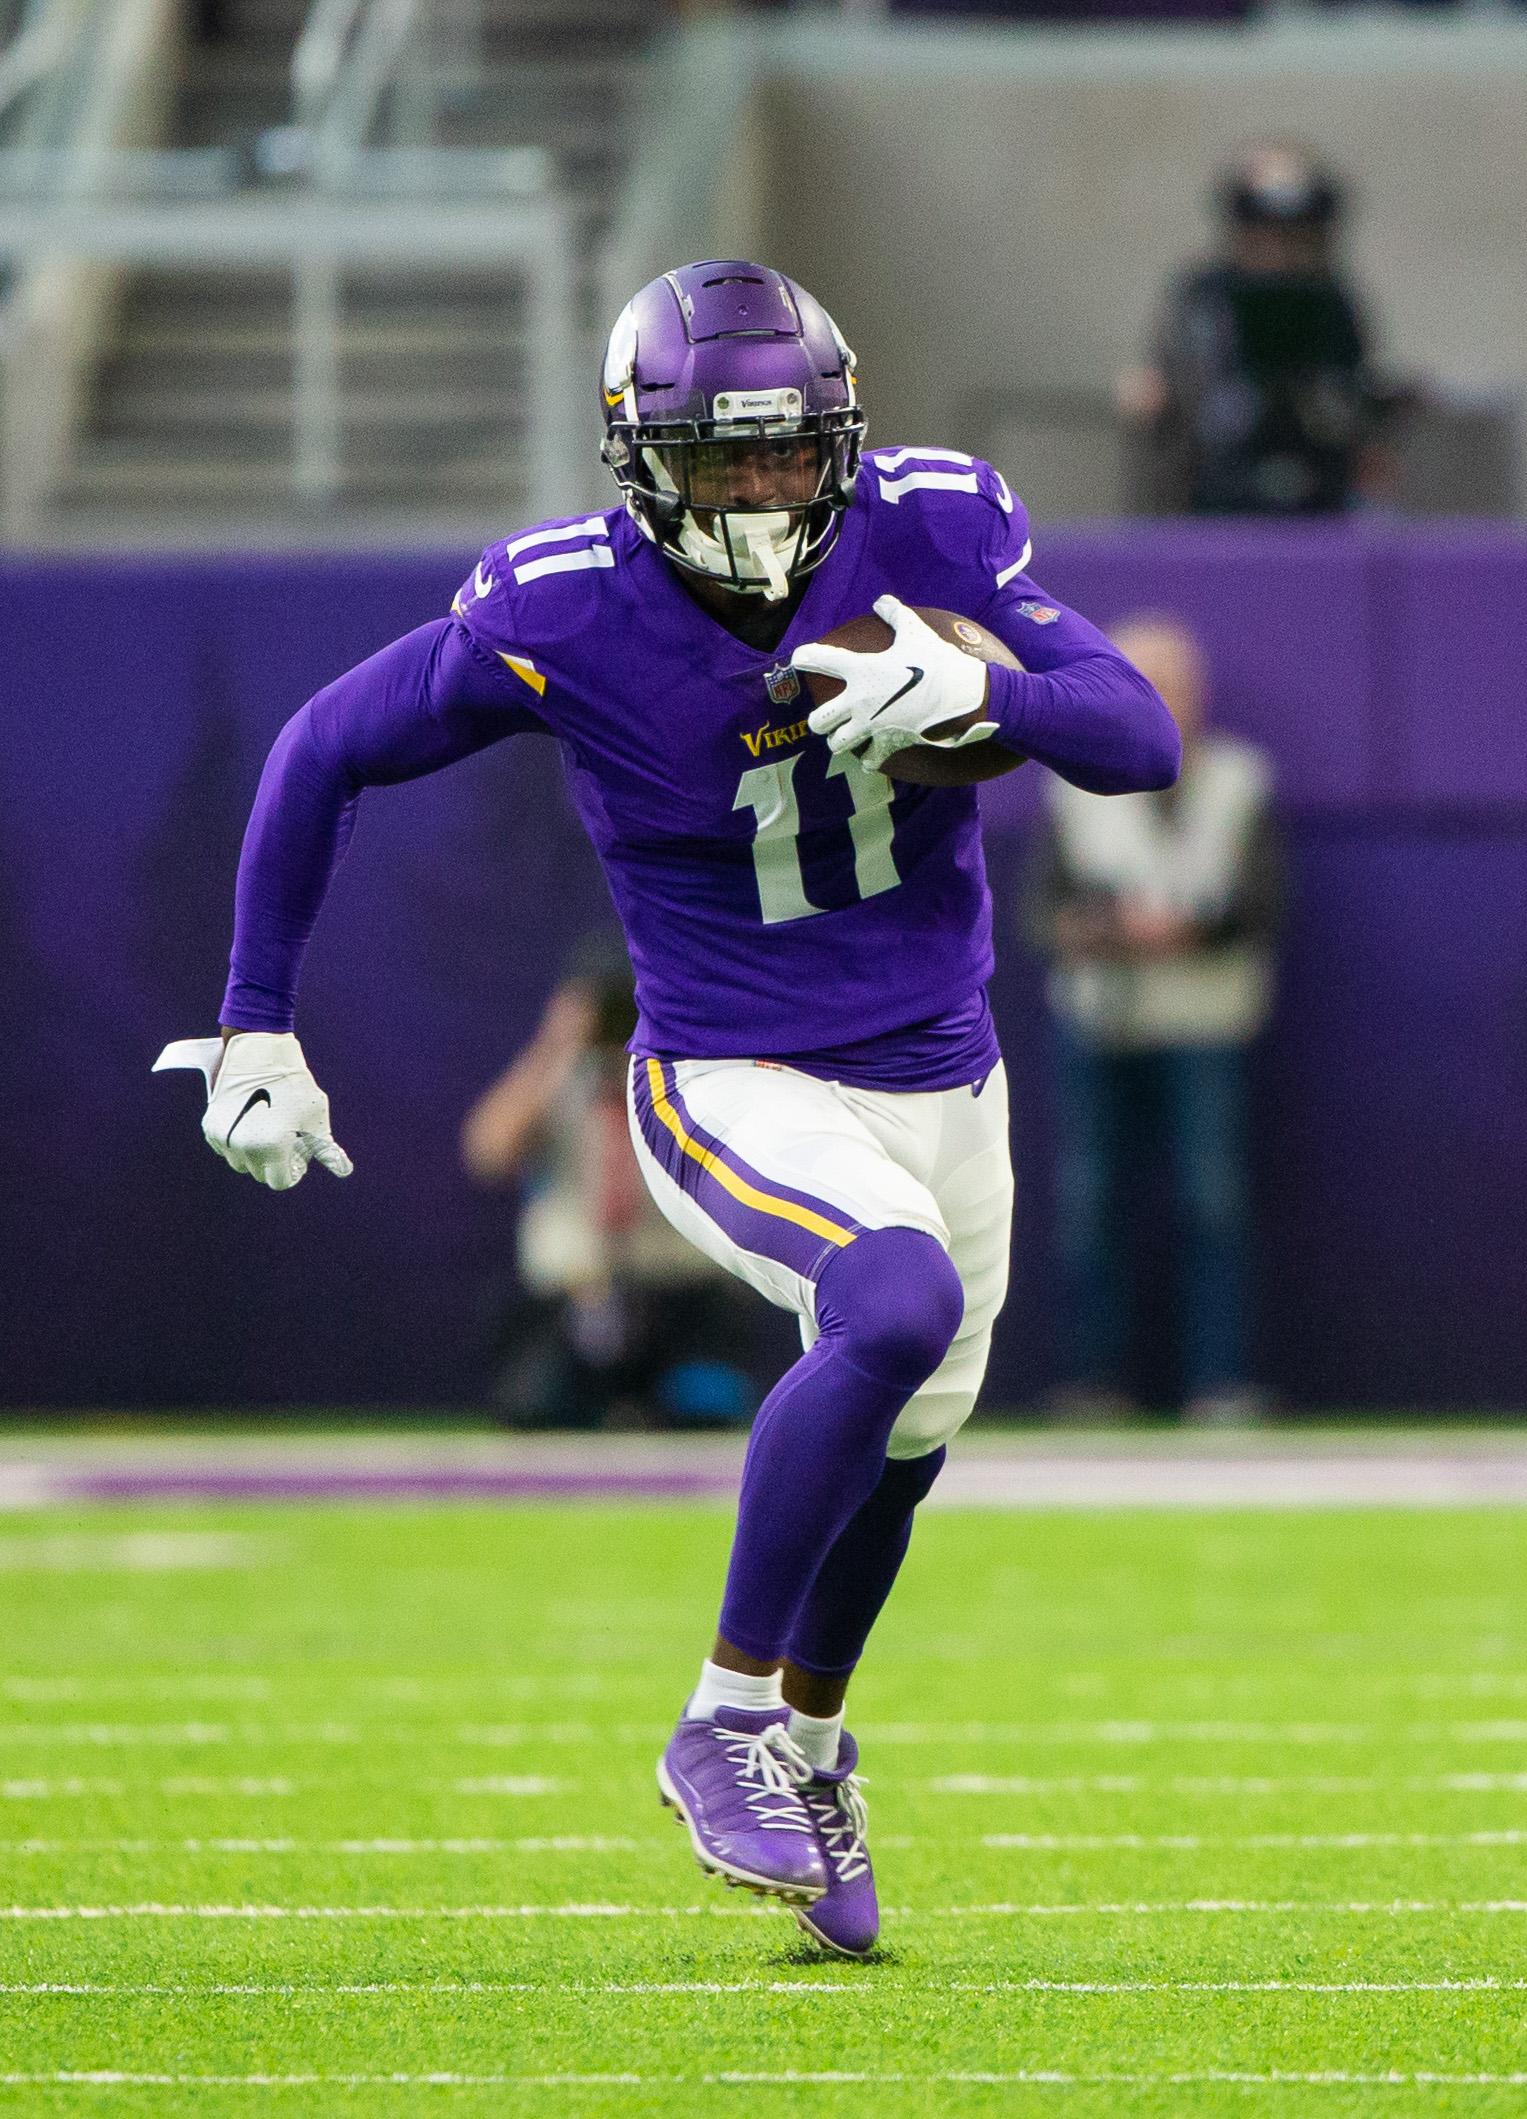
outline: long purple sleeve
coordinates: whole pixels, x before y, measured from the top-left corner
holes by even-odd
[[[235,938],[220,1022],[244,1030],[283,1032],[291,1030],[301,961],[329,884],[350,837],[361,788],[404,781],[438,770],[516,732],[542,726],[514,695],[519,680],[494,665],[455,619],[445,617],[406,635],[320,691],[286,724],[267,759],[243,845],[236,891]]]
[[[1085,791],[1107,795],[1161,789],[1174,783],[1181,765],[1181,734],[1157,691],[1096,627],[1074,612],[1051,601],[1027,576],[1018,576],[992,598],[980,619],[1019,655],[1023,670],[990,667],[986,713],[998,726],[997,741],[1038,761]]]

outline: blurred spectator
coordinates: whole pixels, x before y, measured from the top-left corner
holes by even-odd
[[[1223,232],[1220,256],[1180,272],[1166,294],[1151,363],[1120,376],[1117,395],[1122,416],[1146,430],[1155,445],[1159,502],[1175,512],[1286,515],[1341,511],[1363,494],[1374,495],[1391,473],[1378,438],[1403,395],[1378,383],[1371,368],[1368,323],[1336,260],[1345,201],[1338,179],[1302,147],[1268,144],[1252,148],[1222,175],[1215,195]]]
[[[623,947],[614,939],[587,945],[552,995],[533,1039],[468,1114],[461,1136],[467,1172],[480,1184],[526,1181],[516,1254],[522,1293],[502,1319],[493,1397],[506,1422],[515,1426],[612,1427],[693,1426],[746,1420],[758,1399],[746,1366],[754,1338],[751,1300],[740,1286],[698,1254],[663,1218],[647,1191],[630,1143],[626,1110],[627,1041],[636,1024],[633,980]]]
[[[1057,1409],[1079,1418],[1127,1413],[1132,1293],[1139,1280],[1126,1238],[1122,1175],[1141,1146],[1163,1146],[1170,1171],[1177,1234],[1178,1366],[1187,1419],[1228,1425],[1257,1417],[1247,1362],[1248,1197],[1247,1049],[1267,1016],[1279,909],[1278,857],[1266,761],[1248,744],[1203,733],[1207,681],[1193,637],[1168,618],[1138,618],[1119,628],[1116,642],[1157,686],[1183,731],[1184,765],[1177,787],[1164,793],[1101,799],[1051,778],[1049,811],[1031,880],[1029,931],[1050,960],[1059,1088],[1058,1248],[1063,1269],[1067,1370]]]

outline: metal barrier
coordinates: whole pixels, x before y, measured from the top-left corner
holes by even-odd
[[[501,151],[391,143],[378,119],[421,27],[418,0],[316,0],[293,59],[293,124],[253,146],[181,150],[148,144],[133,80],[156,38],[162,76],[180,26],[164,0],[98,0],[41,0],[0,64],[0,111],[48,85],[61,122],[0,152],[0,262],[18,292],[0,313],[0,519],[11,542],[26,538],[59,478],[79,409],[81,380],[97,347],[63,311],[101,321],[103,305],[78,298],[137,269],[274,266],[289,270],[293,286],[291,493],[302,502],[334,500],[343,486],[341,346],[344,274],[359,267],[510,269],[521,282],[523,306],[524,503],[531,513],[551,513],[566,496],[578,368],[573,221],[541,150]],[[95,33],[104,26],[124,68],[113,77]]]

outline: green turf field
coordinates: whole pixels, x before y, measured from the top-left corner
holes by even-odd
[[[267,1505],[42,1512],[0,1518],[0,2111],[35,2113],[875,2114],[1522,2113],[1527,2107],[1527,1518],[1520,1512],[929,1514],[854,1699],[887,1918],[883,1960],[861,1968],[812,1956],[789,1918],[705,1881],[655,1797],[651,1765],[706,1640],[729,1523],[716,1507],[324,1508]]]

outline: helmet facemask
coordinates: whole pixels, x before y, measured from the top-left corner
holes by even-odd
[[[774,414],[672,423],[611,422],[603,451],[634,517],[676,566],[740,592],[778,601],[789,595],[792,584],[819,564],[831,546],[838,516],[851,498],[864,418],[855,406],[801,416],[797,393],[776,393],[795,401]]]

